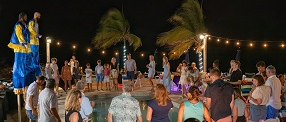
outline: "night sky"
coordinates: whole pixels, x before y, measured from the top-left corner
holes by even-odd
[[[115,51],[121,49],[122,43],[105,50],[106,54],[101,54],[101,50],[97,50],[93,49],[92,52],[86,52],[88,47],[92,48],[91,40],[95,36],[101,16],[105,14],[108,9],[112,8],[116,8],[123,12],[130,24],[131,32],[141,38],[143,45],[135,52],[129,50],[138,64],[139,70],[144,71],[148,70],[144,67],[148,62],[147,55],[152,54],[157,48],[159,53],[159,59],[157,70],[162,70],[161,61],[162,52],[166,52],[166,48],[162,47],[157,47],[155,44],[158,34],[170,30],[173,26],[167,20],[176,10],[181,4],[182,0],[43,0],[39,1],[27,0],[15,0],[11,1],[5,0],[0,0],[0,41],[1,39],[0,51],[2,54],[0,57],[1,65],[7,64],[12,66],[14,56],[13,51],[7,47],[16,21],[20,12],[26,12],[28,15],[28,20],[32,18],[35,11],[42,13],[40,23],[40,33],[43,37],[40,41],[40,46],[41,62],[45,63],[46,59],[45,36],[52,37],[51,52],[51,57],[58,57],[58,66],[62,66],[64,60],[69,60],[74,52],[82,67],[88,62],[95,66],[96,60],[100,59],[104,62],[109,62],[111,57],[115,55]],[[257,72],[255,66],[258,61],[264,60],[268,66],[271,64],[275,66],[279,73],[286,73],[285,62],[286,49],[281,48],[281,42],[286,40],[286,15],[286,3],[282,0],[262,0],[258,1],[254,0],[203,0],[203,7],[206,26],[210,35],[233,39],[246,40],[250,40],[241,42],[240,48],[235,45],[236,40],[230,40],[230,44],[225,44],[225,39],[217,43],[215,37],[208,41],[208,67],[210,68],[212,63],[215,59],[219,59],[222,71],[228,71],[230,60],[235,58],[237,50],[241,49],[242,72]],[[180,59],[171,61],[171,68],[175,69],[180,61],[186,56],[182,55]],[[198,58],[194,51],[190,51],[190,61],[197,62]],[[248,47],[250,41],[254,41],[254,47]],[[268,47],[264,48],[262,44],[267,41]],[[73,44],[77,46],[76,50],[71,49]],[[58,40],[62,44],[59,46],[55,45]],[[141,58],[141,53],[145,54]]]

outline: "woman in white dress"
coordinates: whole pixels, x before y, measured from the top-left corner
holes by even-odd
[[[188,70],[187,66],[187,62],[184,60],[182,62],[181,72],[179,84],[181,84],[182,90],[182,96],[183,98],[186,97],[186,93],[185,95],[186,91],[186,85],[188,85],[187,76],[187,70]]]
[[[87,62],[85,71],[86,75],[86,79],[85,80],[88,87],[88,91],[92,91],[92,69],[90,68],[90,64],[88,63]]]
[[[148,79],[150,83],[152,88],[151,90],[153,93],[154,89],[154,85],[152,81],[152,78],[154,78],[155,72],[155,65],[154,56],[152,55],[149,56],[150,63],[145,66],[148,68]]]

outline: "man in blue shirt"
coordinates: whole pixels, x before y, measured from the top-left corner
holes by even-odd
[[[89,120],[90,115],[92,112],[94,104],[94,102],[90,102],[88,98],[84,95],[85,87],[85,83],[81,81],[79,81],[78,83],[77,81],[76,88],[76,89],[81,91],[82,95],[82,99],[81,108],[80,112],[81,116],[85,122],[86,121]]]

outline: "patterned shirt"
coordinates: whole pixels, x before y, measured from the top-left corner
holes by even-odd
[[[112,114],[113,116],[113,122],[136,122],[138,117],[142,115],[140,110],[139,101],[132,97],[130,93],[122,93],[122,94],[118,96],[113,98],[110,106],[108,110],[108,112]]]

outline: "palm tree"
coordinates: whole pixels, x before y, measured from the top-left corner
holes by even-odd
[[[158,37],[157,44],[157,45],[162,46],[166,46],[168,47],[170,51],[169,53],[170,59],[177,59],[187,50],[195,44],[196,47],[200,46],[202,45],[202,41],[196,36],[206,31],[206,26],[205,28],[204,22],[203,13],[198,1],[196,0],[185,0],[181,6],[175,13],[175,14],[168,19],[168,21],[172,23],[175,27],[169,31],[161,33]]]
[[[122,13],[117,9],[113,8],[114,9],[110,9],[102,18],[99,24],[99,27],[95,36],[92,41],[93,44],[96,49],[105,49],[111,47],[111,46],[123,41],[125,46],[126,41],[128,41],[130,45],[133,45],[134,50],[135,50],[142,45],[141,39],[135,35],[130,33],[130,26],[128,22],[124,17]]]

